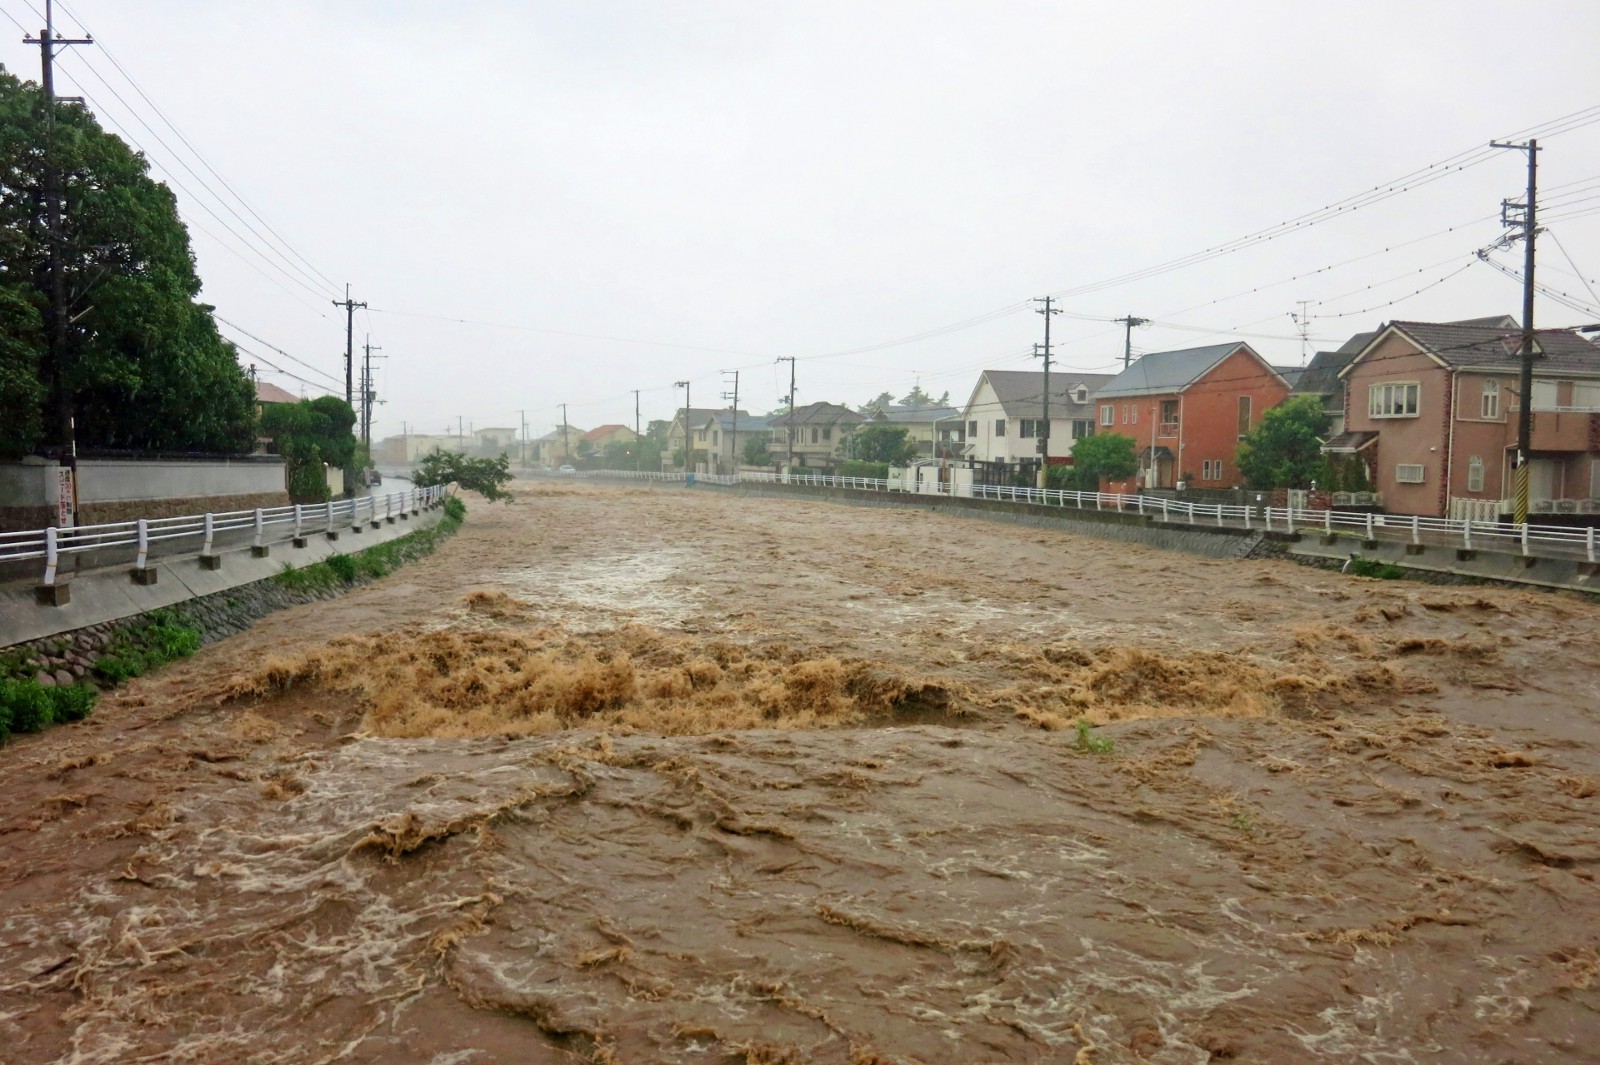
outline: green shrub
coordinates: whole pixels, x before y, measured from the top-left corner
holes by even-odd
[[[1081,750],[1096,754],[1109,754],[1114,752],[1114,741],[1091,734],[1093,727],[1087,720],[1080,719],[1076,724],[1076,746]]]
[[[151,611],[141,622],[118,631],[107,645],[94,667],[96,674],[113,685],[144,674],[170,661],[194,654],[202,644],[199,629],[184,623],[175,612],[168,610]]]
[[[12,678],[0,682],[0,703],[6,710],[8,732],[37,732],[55,721],[54,703],[47,689],[34,679]]]
[[[1404,577],[1404,570],[1399,566],[1373,559],[1369,559],[1353,556],[1349,564],[1347,572],[1359,576],[1388,580],[1400,579]]]
[[[53,717],[58,722],[72,722],[81,720],[89,716],[98,698],[98,692],[89,685],[80,684],[45,689],[53,705]]]
[[[447,518],[459,523],[464,520],[467,512],[466,504],[459,497],[452,495],[446,498],[443,505],[444,513]]]
[[[323,564],[338,579],[346,583],[352,583],[358,578],[358,566],[356,560],[347,554],[335,553],[323,560]]]
[[[889,465],[885,463],[851,460],[841,463],[839,470],[839,476],[884,479],[888,478]]]

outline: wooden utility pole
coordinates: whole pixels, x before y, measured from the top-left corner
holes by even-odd
[[[1520,225],[1524,247],[1523,305],[1519,384],[1519,417],[1513,512],[1514,524],[1526,524],[1529,505],[1529,482],[1531,455],[1533,362],[1537,353],[1534,332],[1535,266],[1537,171],[1538,140],[1531,139],[1524,144],[1491,142],[1491,147],[1521,150],[1527,153],[1527,182],[1525,204],[1502,203],[1502,221],[1508,225]],[[1520,208],[1522,212],[1520,220],[1513,220],[1510,213]]]
[[[1131,331],[1133,327],[1149,324],[1149,320],[1129,315],[1119,319],[1113,320],[1125,324],[1125,337],[1124,370],[1131,366]]]
[[[636,472],[642,468],[642,435],[640,429],[641,424],[640,417],[640,389],[632,391],[635,396],[635,429],[636,437],[634,449]]]
[[[370,448],[371,438],[372,408],[375,398],[372,379],[372,353],[383,349],[370,343],[370,335],[367,335],[364,345],[364,358],[361,397],[361,438]]]
[[[345,301],[330,301],[333,305],[345,308],[347,313],[346,387],[346,402],[354,406],[353,320],[353,309],[367,307],[366,302],[355,302],[350,297],[350,287],[347,283]]]
[[[691,382],[685,380],[676,382],[674,387],[682,387],[685,391],[685,405],[683,419],[685,441],[684,450],[684,471],[689,473],[692,457],[692,439],[690,423],[691,415]]]
[[[45,0],[45,25],[37,37],[24,37],[24,43],[39,45],[41,58],[41,103],[43,111],[42,182],[45,233],[47,356],[55,396],[56,418],[54,436],[59,448],[58,458],[62,471],[59,489],[62,495],[54,525],[75,526],[77,505],[75,405],[69,368],[68,311],[65,290],[62,220],[63,184],[55,147],[55,99],[53,69],[57,48],[94,43],[92,37],[76,38],[56,37],[53,25],[53,0]]]
[[[787,425],[787,465],[792,468],[794,461],[794,448],[796,401],[795,390],[795,357],[779,357],[775,362],[789,361],[791,365],[791,378],[787,401],[788,408]]]
[[[570,447],[568,437],[569,431],[567,411],[568,403],[560,404],[563,412],[562,429],[562,439],[563,455],[564,461],[569,462],[571,458]]]
[[[1063,311],[1053,307],[1053,297],[1048,297],[1037,298],[1033,301],[1044,305],[1035,311],[1044,316],[1044,340],[1041,352],[1036,345],[1036,357],[1041,354],[1044,361],[1043,394],[1043,421],[1037,431],[1039,439],[1040,468],[1038,488],[1048,488],[1048,467],[1050,428],[1049,404],[1050,396],[1050,370],[1052,350],[1050,339],[1051,318]]]
[[[735,472],[738,465],[737,442],[737,428],[739,381],[739,371],[731,371],[733,378],[733,388],[731,394],[726,392],[722,393],[722,398],[732,400],[732,428],[730,448],[730,453]],[[726,376],[727,371],[723,371]]]

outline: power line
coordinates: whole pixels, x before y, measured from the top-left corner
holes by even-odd
[[[339,384],[338,379],[333,375],[266,341],[253,333],[218,315],[213,311],[211,316],[214,320],[264,346],[278,354],[297,363],[305,368],[326,378],[335,385]]]

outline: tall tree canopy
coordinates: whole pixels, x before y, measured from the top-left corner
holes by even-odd
[[[1304,488],[1323,474],[1324,464],[1320,446],[1329,429],[1330,419],[1319,397],[1303,394],[1264,412],[1258,425],[1238,444],[1236,461],[1241,473],[1252,488]]]
[[[90,113],[76,105],[57,105],[54,156],[63,176],[62,271],[70,323],[58,366],[50,360],[46,329],[49,311],[42,198],[44,121],[40,90],[0,69],[0,454],[15,455],[65,441],[61,411],[74,410],[79,447],[187,451],[247,452],[254,446],[254,397],[252,383],[238,365],[233,348],[220,337],[206,307],[195,301],[201,289],[187,235],[171,191],[149,177],[147,162],[120,139],[101,130]]]

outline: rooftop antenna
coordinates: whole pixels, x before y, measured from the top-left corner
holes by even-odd
[[[1301,342],[1301,367],[1307,365],[1310,325],[1312,318],[1308,310],[1311,300],[1299,300],[1298,304],[1300,308],[1299,312],[1289,312],[1291,319],[1297,324]]]

